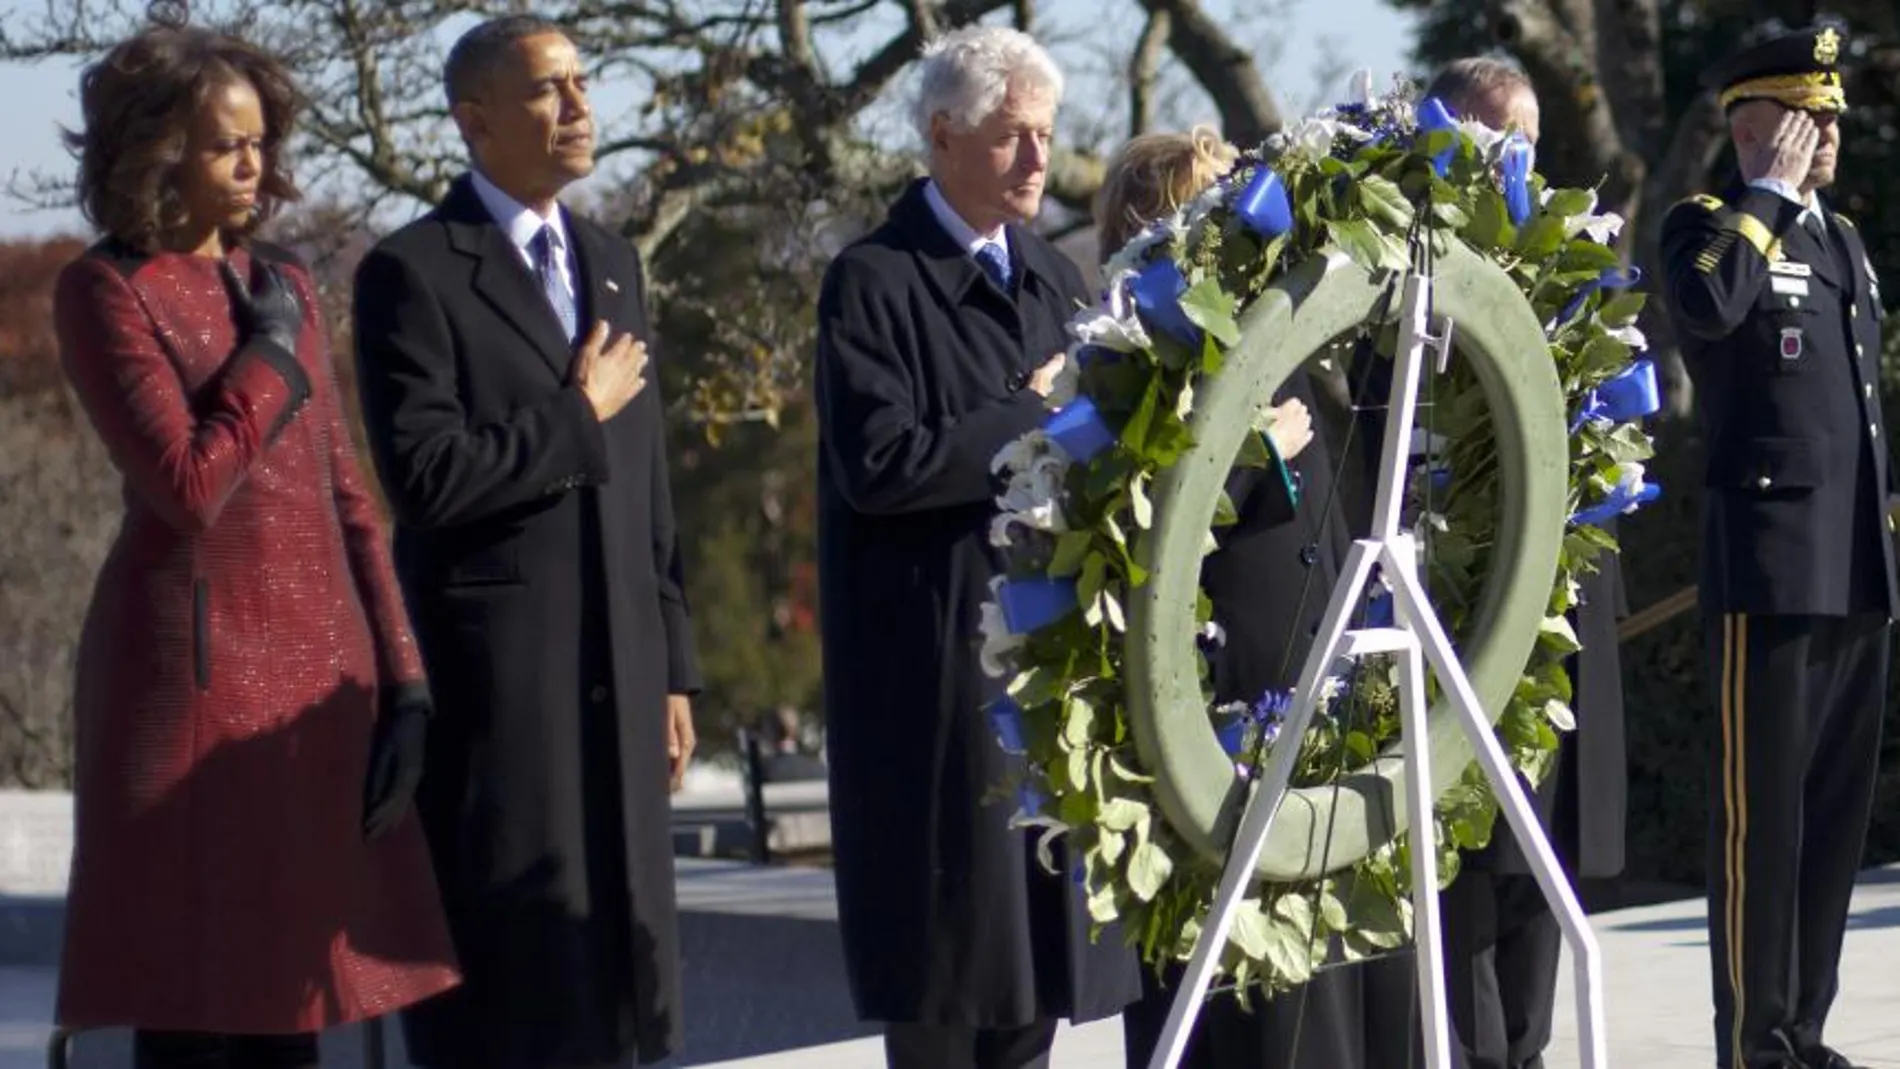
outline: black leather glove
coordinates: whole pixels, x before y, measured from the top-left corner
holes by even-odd
[[[227,258],[221,264],[223,278],[237,310],[238,324],[247,342],[261,336],[294,355],[303,320],[303,309],[295,291],[275,266],[253,259],[251,282],[247,287]]]
[[[372,737],[364,786],[362,826],[365,840],[374,841],[401,822],[411,805],[424,771],[427,725],[433,706],[425,688],[410,686],[385,691]]]

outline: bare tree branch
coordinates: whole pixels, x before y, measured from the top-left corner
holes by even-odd
[[[1170,16],[1169,48],[1207,92],[1220,112],[1224,136],[1238,145],[1254,145],[1280,129],[1283,124],[1279,109],[1252,55],[1229,36],[1219,21],[1209,15],[1197,0],[1139,0],[1147,13],[1165,12]]]
[[[1129,78],[1129,136],[1144,133],[1152,124],[1154,88],[1164,50],[1171,30],[1171,15],[1167,10],[1150,11],[1131,58]]]

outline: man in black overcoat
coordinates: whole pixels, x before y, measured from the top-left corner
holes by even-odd
[[[475,164],[433,212],[382,241],[361,264],[355,283],[355,330],[366,428],[396,523],[396,560],[438,704],[426,736],[409,746],[423,779],[417,797],[466,984],[404,1014],[410,1057],[430,1069],[532,1069],[655,1061],[679,1047],[678,962],[669,801],[694,744],[688,697],[699,687],[666,469],[659,390],[644,381],[648,324],[641,262],[625,240],[558,205],[559,191],[593,169],[593,134],[579,54],[553,23],[524,15],[481,24],[454,45],[445,71],[451,107]]]
[[[1886,509],[1890,483],[1879,389],[1879,286],[1857,229],[1816,195],[1834,179],[1846,102],[1838,65],[1847,45],[1838,29],[1824,26],[1770,38],[1713,66],[1703,78],[1727,111],[1742,180],[1717,197],[1697,196],[1672,208],[1662,228],[1665,291],[1695,383],[1708,457],[1700,597],[1719,715],[1711,730],[1711,825],[1708,878],[1717,1064],[1724,1069],[1848,1069],[1848,1059],[1826,1047],[1822,1030],[1838,989],[1838,961],[1874,794],[1892,619],[1900,603]]]
[[[1001,1069],[1045,1065],[1058,1017],[1086,1020],[1114,1014],[1139,993],[1134,953],[1113,928],[1095,942],[1074,881],[1039,869],[1029,833],[1008,827],[1016,803],[996,796],[1009,771],[983,708],[1002,688],[978,666],[978,612],[1003,564],[987,533],[996,509],[990,461],[1005,444],[1038,424],[1068,341],[1064,323],[1090,297],[1075,266],[1023,224],[1038,212],[1062,76],[1031,38],[993,26],[957,31],[925,50],[916,122],[929,147],[931,178],[910,185],[877,231],[844,251],[828,270],[820,302],[816,393],[821,430],[819,547],[832,817],[841,926],[858,1013],[884,1023],[891,1066]]]
[[[1459,875],[1442,896],[1449,1006],[1464,1063],[1471,1069],[1538,1069],[1551,1036],[1562,939],[1556,914],[1537,883],[1524,848],[1500,812],[1489,846],[1466,856]],[[1618,554],[1604,553],[1595,560],[1597,570],[1579,576],[1579,604],[1570,616],[1582,649],[1566,664],[1573,686],[1574,731],[1562,733],[1554,763],[1531,797],[1550,842],[1571,879],[1615,877],[1623,869],[1627,786],[1624,713],[1617,622],[1628,613]],[[1449,63],[1426,89],[1459,115],[1500,131],[1516,130],[1535,144],[1541,133],[1540,108],[1526,74],[1503,59],[1475,57]]]

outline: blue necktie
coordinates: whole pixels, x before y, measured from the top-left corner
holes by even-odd
[[[565,336],[571,344],[577,340],[578,318],[573,298],[566,285],[562,262],[562,249],[553,227],[544,225],[530,242],[530,249],[543,290],[564,331]]]
[[[1007,293],[1009,289],[1010,275],[1010,265],[1007,253],[996,243],[985,243],[975,252],[975,259],[999,289]]]

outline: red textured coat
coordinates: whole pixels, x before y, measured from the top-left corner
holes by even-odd
[[[125,521],[100,574],[78,652],[76,701],[76,835],[57,1016],[61,1024],[258,1033],[302,1032],[382,1014],[450,988],[459,980],[418,823],[410,818],[374,845],[361,841],[362,785],[379,689],[422,681],[422,669],[377,517],[353,453],[310,277],[284,252],[257,245],[256,255],[283,263],[307,311],[295,355],[261,340],[242,348],[216,260],[179,254],[143,257],[106,242],[66,268],[56,288],[56,322],[64,370],[124,479]],[[232,263],[248,278],[251,254],[237,250]]]

